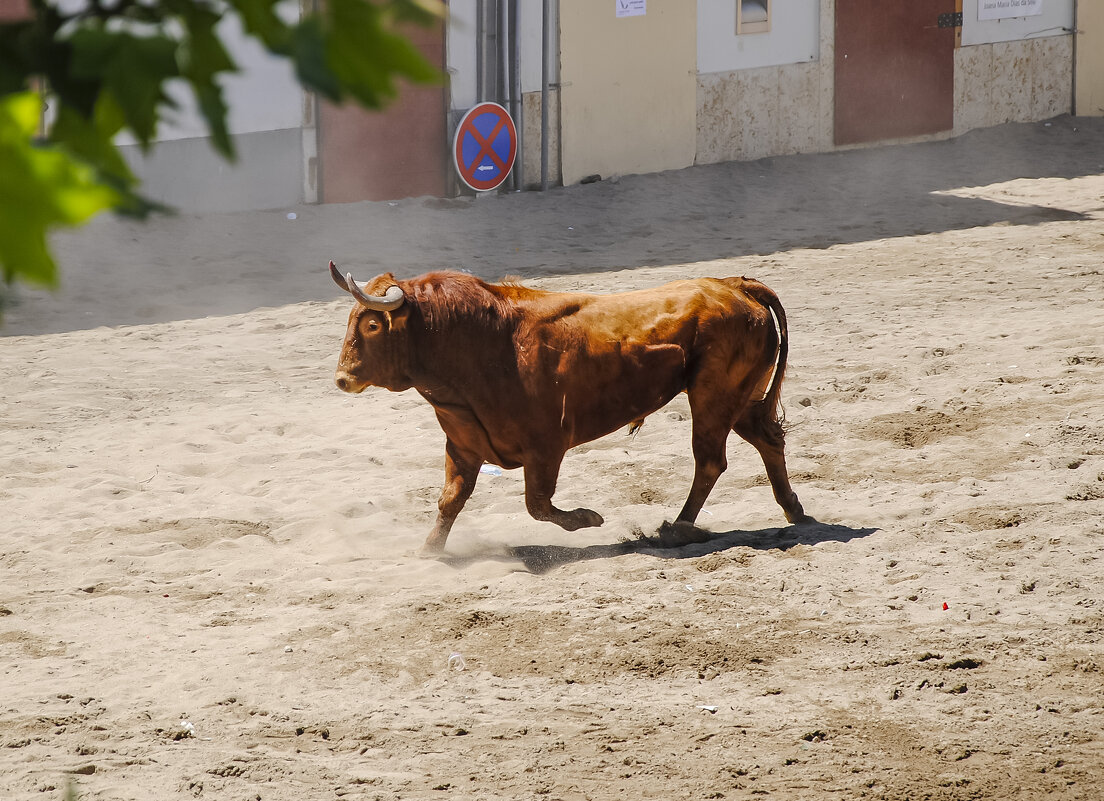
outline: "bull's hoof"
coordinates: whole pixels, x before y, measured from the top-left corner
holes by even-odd
[[[569,513],[571,520],[571,528],[567,530],[575,530],[588,527],[598,527],[604,525],[604,518],[598,513],[588,509],[582,508],[578,508]]]
[[[660,543],[663,547],[679,547],[690,544],[707,542],[711,537],[711,533],[699,528],[690,522],[677,520],[674,522],[664,521],[657,532]]]
[[[800,524],[817,523],[815,519],[805,513],[801,504],[796,495],[794,493],[789,508],[784,508],[784,513],[787,521],[793,524]]]
[[[569,511],[560,510],[553,507],[551,511],[535,510],[530,507],[530,514],[534,519],[554,523],[567,531],[573,531],[583,528],[600,526],[604,524],[604,520],[601,515],[589,509],[581,508]]]
[[[444,544],[432,544],[427,542],[420,547],[415,553],[418,558],[427,559],[432,559],[441,557],[444,552]]]

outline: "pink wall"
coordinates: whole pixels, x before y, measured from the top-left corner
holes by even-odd
[[[322,202],[346,202],[364,200],[383,200],[425,195],[444,196],[446,189],[447,146],[446,141],[447,100],[444,88],[404,85],[398,99],[381,112],[369,112],[354,106],[339,107],[323,102],[319,114],[319,150]],[[412,28],[408,34],[430,62],[444,71],[445,38],[443,25],[430,29]]]

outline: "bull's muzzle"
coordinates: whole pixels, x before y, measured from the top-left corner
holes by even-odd
[[[340,370],[336,373],[335,380],[335,384],[341,391],[353,394],[357,394],[364,389],[364,385],[355,380],[349,373]]]

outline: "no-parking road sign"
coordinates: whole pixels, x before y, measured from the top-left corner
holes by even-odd
[[[477,191],[491,190],[501,185],[514,165],[517,148],[517,134],[515,126],[506,109],[496,103],[486,102],[474,107],[465,114],[457,127],[453,145],[453,156],[459,175],[466,185]]]

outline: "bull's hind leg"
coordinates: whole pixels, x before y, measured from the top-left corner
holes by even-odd
[[[709,540],[709,534],[696,528],[694,524],[716,482],[727,468],[725,449],[729,428],[727,420],[721,421],[706,410],[696,407],[693,396],[691,399],[693,422],[692,446],[695,462],[695,474],[687,499],[674,524],[663,522],[658,531],[660,542],[669,547],[680,546],[695,542],[703,542]]]
[[[551,499],[555,492],[562,455],[556,459],[543,458],[527,461],[524,466],[525,494],[526,508],[535,520],[552,522],[569,531],[587,527],[600,526],[605,522],[597,512],[583,508],[567,511],[559,509],[553,505]]]
[[[729,392],[725,386],[717,387],[709,380],[700,380],[687,390],[692,416],[692,449],[695,461],[695,474],[687,499],[675,523],[694,523],[706,500],[719,478],[727,468],[726,445],[732,421],[736,415],[741,395],[746,395],[749,389],[742,386],[738,392]]]
[[[751,403],[733,426],[733,430],[757,449],[761,456],[777,502],[782,508],[788,521],[792,523],[810,522],[811,518],[807,517],[800,502],[789,481],[785,458],[785,441],[783,427],[765,402]]]
[[[695,473],[691,488],[686,501],[676,520],[683,523],[694,523],[711,491],[719,478],[727,468],[726,445],[729,428],[727,419],[719,419],[707,410],[695,408],[693,396],[691,402],[693,421],[692,448],[695,461]]]

